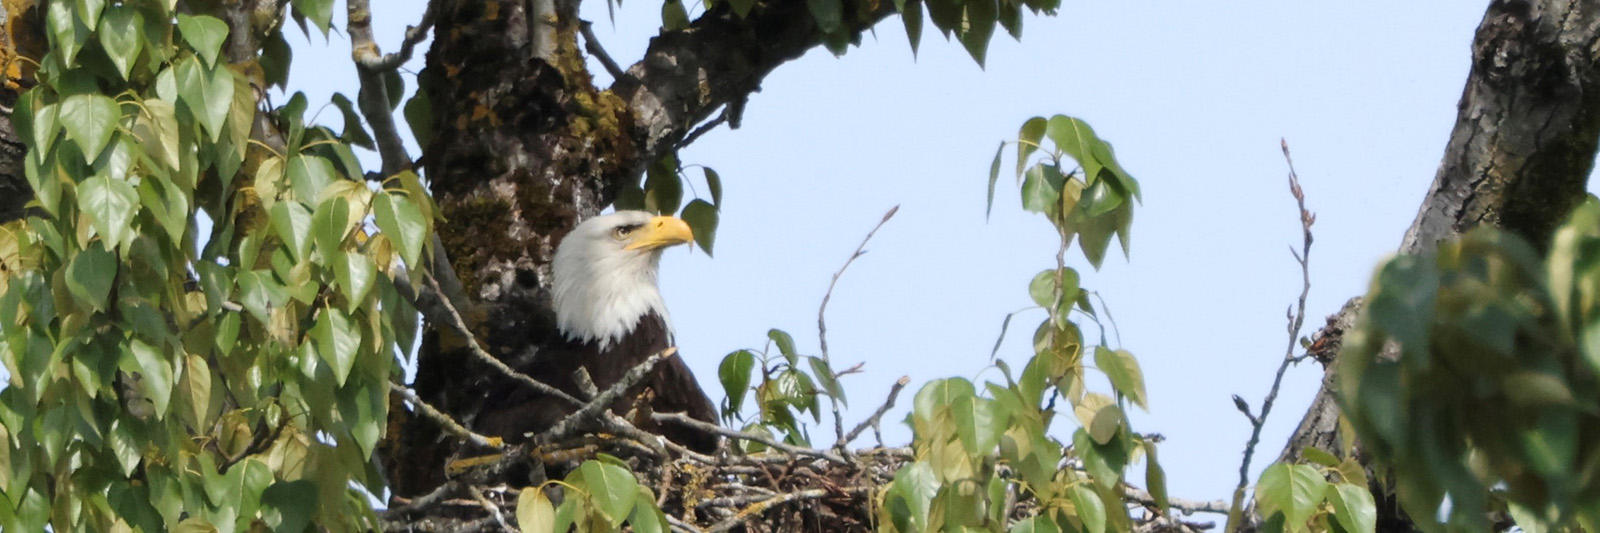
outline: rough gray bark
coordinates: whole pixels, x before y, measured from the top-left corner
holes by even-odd
[[[1399,252],[1413,253],[1431,250],[1438,242],[1482,225],[1498,226],[1515,232],[1543,249],[1557,226],[1583,198],[1600,138],[1600,3],[1580,0],[1500,0],[1491,4],[1475,35],[1471,70],[1444,158],[1414,223],[1406,233]],[[1282,453],[1279,460],[1298,461],[1307,446],[1337,453],[1340,449],[1339,410],[1331,385],[1334,365],[1327,365],[1323,386]],[[1319,332],[1313,355],[1327,364],[1339,348],[1343,332],[1352,326],[1361,306],[1355,298]],[[1380,529],[1409,527],[1394,507],[1380,510]],[[1380,506],[1387,500],[1377,493]]]

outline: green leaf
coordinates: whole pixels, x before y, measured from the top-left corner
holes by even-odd
[[[80,19],[86,27],[92,28],[98,25],[100,17],[105,7],[106,0],[75,0],[77,13]]]
[[[1029,282],[1029,295],[1037,305],[1046,309],[1051,309],[1056,293],[1056,269],[1045,269],[1038,274]],[[1079,284],[1079,275],[1073,268],[1066,268],[1061,271],[1061,283],[1063,287],[1058,314],[1058,319],[1065,319],[1066,312],[1070,310],[1071,300],[1070,296],[1076,295],[1080,289]]]
[[[377,270],[374,261],[364,254],[352,252],[339,254],[344,259],[334,264],[336,279],[345,292],[346,304],[344,308],[347,313],[354,313],[359,308],[374,285],[377,277]]]
[[[688,27],[689,21],[686,10],[683,4],[680,0],[669,0],[663,3],[661,17],[662,15],[663,31],[675,31],[684,29]]]
[[[1063,115],[1054,115],[1047,122],[1046,133],[1059,150],[1066,153],[1083,166],[1094,161],[1093,156],[1093,146],[1100,141],[1090,126],[1085,122],[1079,119]]]
[[[67,137],[77,143],[83,154],[85,162],[92,163],[99,155],[111,138],[121,117],[121,111],[116,101],[109,97],[98,94],[76,94],[64,98],[60,106],[60,121],[66,131]]]
[[[278,481],[262,492],[260,498],[263,518],[275,531],[294,532],[304,531],[310,524],[311,518],[317,510],[319,499],[319,489],[315,482],[304,479],[292,481]]]
[[[1159,462],[1156,443],[1145,439],[1143,445],[1148,462],[1146,469],[1146,489],[1152,497],[1160,513],[1165,513],[1169,503],[1168,498],[1166,477],[1164,471]]]
[[[995,190],[1001,164],[1003,151],[1006,143],[1003,140],[998,147],[992,162],[988,181],[986,205],[986,220],[988,219],[992,211]]]
[[[1274,463],[1263,472],[1256,488],[1256,497],[1264,516],[1269,516],[1274,512],[1284,513],[1286,527],[1293,531],[1305,531],[1307,521],[1322,501],[1329,485],[1315,466]]]
[[[902,19],[914,57],[916,56],[919,47],[923,24],[923,0],[906,0],[904,6],[901,10]]]
[[[1016,175],[1021,176],[1027,167],[1028,158],[1041,147],[1041,143],[1047,128],[1047,120],[1043,117],[1033,117],[1024,122],[1018,134]]]
[[[67,287],[70,293],[78,300],[79,304],[101,312],[109,308],[107,300],[116,277],[119,268],[117,259],[102,246],[92,245],[86,249],[77,253],[72,259],[66,277]]]
[[[1105,445],[1117,436],[1119,430],[1123,424],[1124,414],[1120,408],[1115,403],[1108,403],[1094,412],[1093,417],[1088,425],[1089,434],[1097,444]]]
[[[322,33],[326,37],[331,25],[333,0],[290,0],[294,10],[312,22]]]
[[[76,65],[76,56],[91,36],[90,28],[74,15],[74,3],[62,1],[49,2],[46,12],[46,28],[51,41],[51,49],[61,52],[61,60],[64,65]]]
[[[555,533],[555,509],[542,489],[535,487],[524,487],[518,497],[518,502],[516,514],[519,530],[523,533]]]
[[[1106,509],[1104,504],[1096,493],[1085,484],[1075,484],[1069,490],[1069,496],[1075,507],[1079,520],[1083,522],[1086,533],[1102,533],[1106,531]]]
[[[1054,218],[1055,213],[1059,212],[1063,186],[1065,182],[1065,178],[1056,167],[1043,163],[1039,163],[1030,168],[1026,172],[1021,190],[1023,206],[1026,211],[1050,215]]]
[[[683,209],[680,216],[690,227],[697,245],[711,257],[719,216],[717,207],[700,199],[696,199],[689,202]]]
[[[186,367],[183,373],[182,386],[182,391],[189,403],[190,411],[182,414],[193,417],[190,421],[193,427],[202,428],[211,427],[211,370],[204,358],[191,354],[185,358]]]
[[[842,0],[807,0],[807,5],[820,33],[827,34],[833,33],[841,28],[843,12]]]
[[[332,254],[342,251],[344,240],[350,229],[349,210],[349,202],[345,197],[335,196],[322,201],[312,216],[311,233],[318,251],[325,256],[324,263],[328,264]]]
[[[340,137],[351,144],[371,150],[375,149],[374,141],[363,126],[362,120],[352,101],[341,93],[335,93],[332,97],[332,103],[341,111],[343,122],[343,129]],[[399,95],[390,95],[397,99]]]
[[[1096,364],[1108,377],[1117,391],[1127,396],[1134,404],[1147,411],[1146,400],[1147,396],[1142,371],[1137,361],[1131,353],[1125,350],[1111,350],[1102,346],[1096,350],[1095,360]]]
[[[138,338],[129,340],[129,351],[140,375],[139,383],[147,398],[151,400],[155,409],[155,416],[159,419],[164,417],[167,412],[174,385],[174,369],[162,351]]]
[[[427,149],[433,141],[435,120],[431,102],[425,88],[420,87],[411,99],[406,102],[403,110],[407,123],[420,147]]]
[[[657,160],[648,167],[643,188],[645,192],[644,203],[644,210],[661,214],[677,212],[683,196],[682,183],[678,173],[678,161],[675,154],[667,154]]]
[[[704,174],[704,178],[707,184],[708,190],[712,198],[712,204],[720,209],[720,204],[722,196],[722,182],[718,173],[709,167],[701,166],[702,170]]]
[[[323,308],[320,312],[312,333],[317,344],[317,352],[321,359],[330,365],[338,385],[343,386],[346,381],[360,349],[361,333],[343,312],[332,308]]]
[[[588,492],[590,500],[594,506],[610,523],[611,528],[618,528],[629,515],[638,495],[638,484],[632,473],[622,467],[593,460],[583,462],[575,474],[581,477],[582,485]]]
[[[998,5],[996,0],[965,0],[964,9],[966,28],[958,34],[960,41],[980,67],[985,65],[987,48],[992,37],[997,20]]]
[[[270,87],[274,85],[280,88],[286,88],[289,72],[289,66],[293,56],[292,50],[280,30],[271,33],[264,41],[260,61],[264,79]]]
[[[234,79],[230,70],[220,67],[208,69],[197,60],[191,59],[177,63],[174,68],[179,100],[186,105],[209,134],[211,142],[217,142],[225,131],[224,126],[234,98]]]
[[[821,383],[824,391],[844,404],[847,405],[845,394],[836,377],[827,363],[818,357],[808,357],[813,374]]]
[[[654,505],[655,498],[648,488],[641,486],[636,502],[628,521],[633,533],[661,533],[670,531],[670,527],[666,521],[665,514]]]
[[[428,231],[428,225],[416,205],[411,199],[401,195],[383,193],[373,195],[373,211],[376,224],[381,232],[389,237],[397,246],[403,260],[412,268],[421,268],[420,259],[422,247]]]
[[[322,190],[337,179],[337,173],[331,161],[323,157],[302,153],[289,159],[286,168],[286,172],[295,194],[303,201],[309,203],[315,202],[320,197]]]
[[[1008,533],[1060,533],[1061,529],[1054,521],[1049,514],[1043,514],[1018,521],[1011,526]]]
[[[777,329],[770,329],[768,333],[769,338],[778,348],[781,354],[788,360],[790,365],[793,366],[798,364],[798,354],[796,350],[793,338],[787,332]]]
[[[132,67],[142,51],[144,40],[143,32],[144,20],[143,15],[134,7],[127,5],[116,5],[107,10],[99,24],[98,37],[102,47],[120,75],[126,80]]]
[[[1328,499],[1334,509],[1334,518],[1345,531],[1356,533],[1374,533],[1376,528],[1376,513],[1374,501],[1367,487],[1341,483],[1334,486],[1335,490],[1328,492]]]
[[[947,408],[953,405],[958,398],[975,396],[975,389],[971,382],[963,378],[948,378],[930,381],[920,389],[914,398],[913,404],[915,416],[922,418],[930,418],[943,408]]]
[[[755,355],[747,350],[738,350],[727,355],[719,366],[718,376],[728,397],[727,410],[724,414],[726,419],[741,411],[743,401],[749,390],[755,359]]]
[[[1428,333],[1434,310],[1434,299],[1440,283],[1438,271],[1425,258],[1409,255],[1402,255],[1394,258],[1382,266],[1377,276],[1375,294],[1369,298],[1368,310],[1373,324],[1402,344],[1402,349],[1408,354],[1425,354],[1428,350]]]
[[[88,215],[96,231],[105,241],[106,247],[114,249],[133,238],[134,229],[131,225],[140,205],[138,193],[128,181],[115,179],[101,175],[84,180],[78,187],[78,208]]]
[[[991,400],[978,397],[972,394],[956,396],[949,406],[954,419],[957,434],[968,453],[977,456],[985,456],[992,454],[999,441],[1001,433],[1006,429],[1005,421],[996,404]]]
[[[756,5],[756,0],[729,0],[729,4],[739,18],[743,19],[747,17],[750,11]]]
[[[198,54],[205,59],[207,65],[214,68],[217,64],[217,57],[228,34],[228,26],[224,21],[208,15],[191,16],[180,12],[177,16],[177,27],[183,38]]]
[[[276,233],[283,241],[297,262],[303,262],[310,250],[311,241],[312,211],[299,201],[283,201],[275,204],[269,211],[269,218]]]

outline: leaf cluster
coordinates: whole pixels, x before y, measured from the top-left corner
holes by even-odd
[[[917,394],[907,422],[914,430],[914,461],[900,469],[885,495],[879,517],[892,531],[1128,531],[1132,526],[1122,501],[1126,467],[1141,456],[1148,458],[1146,484],[1156,500],[1156,513],[1165,514],[1165,481],[1153,440],[1132,431],[1125,410],[1130,405],[1148,408],[1142,370],[1130,352],[1107,347],[1102,328],[1100,345],[1094,348],[1094,363],[1112,385],[1113,396],[1087,391],[1085,345],[1080,327],[1069,317],[1073,313],[1099,321],[1076,272],[1060,262],[1076,233],[1096,268],[1112,231],[1118,231],[1125,251],[1133,199],[1137,199],[1137,183],[1116,162],[1108,144],[1098,139],[1083,121],[1059,115],[1051,119],[1032,118],[1023,125],[1018,154],[1024,209],[1044,215],[1063,235],[1056,268],[1042,271],[1029,282],[1029,296],[1048,313],[1034,334],[1033,352],[1019,376],[1001,359],[995,362],[1005,381],[984,383],[981,390],[971,381],[955,377],[928,383]],[[1066,442],[1051,434],[1061,399],[1079,424]],[[1028,164],[1046,134],[1055,145],[1040,162]],[[1061,171],[1064,156],[1078,160],[1085,172],[1070,177]],[[989,202],[999,170],[1001,151],[991,166]]]
[[[616,209],[641,210],[661,214],[677,213],[691,228],[697,245],[709,255],[713,254],[713,247],[722,197],[722,186],[720,175],[711,167],[699,166],[710,197],[710,202],[700,198],[691,199],[687,204],[683,202],[684,185],[690,182],[675,152],[664,155],[649,166],[642,184],[624,186],[613,203]]]
[[[1593,531],[1600,523],[1600,413],[1600,299],[1600,203],[1591,196],[1557,232],[1545,258],[1515,234],[1489,228],[1476,229],[1423,254],[1398,256],[1382,264],[1374,280],[1358,330],[1349,333],[1339,359],[1340,401],[1368,451],[1391,471],[1396,494],[1410,516],[1426,529],[1486,529],[1486,513],[1506,505],[1524,528],[1578,525]],[[1448,497],[1449,509],[1442,522],[1432,521]]]
[[[392,278],[405,266],[419,268],[436,212],[415,175],[404,172],[370,188],[350,147],[360,123],[343,135],[304,122],[307,100],[297,93],[286,105],[263,115],[252,88],[284,83],[289,55],[276,28],[263,39],[257,62],[229,63],[224,47],[232,31],[223,19],[164,0],[129,1],[81,0],[43,6],[50,51],[39,60],[38,85],[19,97],[11,119],[28,148],[24,166],[39,215],[0,227],[0,358],[11,378],[0,393],[0,529],[21,531],[302,530],[311,524],[336,531],[377,527],[366,495],[383,489],[373,457],[385,427],[398,350],[409,350],[417,332],[416,313],[397,293]],[[296,0],[292,13],[327,31],[331,0]]]
[[[1309,463],[1293,464],[1280,462],[1270,465],[1263,471],[1255,490],[1257,509],[1263,519],[1261,531],[1286,531],[1373,532],[1376,528],[1376,506],[1369,488],[1365,467],[1349,454],[1342,461],[1328,452],[1309,446],[1303,451]],[[1338,483],[1329,482],[1330,476],[1339,479]]]
[[[743,431],[771,437],[776,433],[782,435],[782,442],[798,446],[811,446],[810,435],[799,416],[809,412],[815,424],[821,422],[821,397],[832,397],[845,404],[847,400],[836,374],[825,360],[819,357],[799,354],[792,335],[780,329],[771,329],[768,333],[769,343],[761,350],[740,349],[728,354],[719,365],[718,377],[726,393],[721,409],[723,418],[727,423],[744,422]],[[766,450],[766,445],[752,441],[742,443],[744,453],[757,453]],[[755,402],[756,414],[747,420],[743,410],[747,396]],[[770,353],[775,347],[777,355]]]

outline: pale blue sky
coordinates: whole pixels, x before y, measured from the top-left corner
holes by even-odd
[[[683,353],[708,390],[716,391],[715,366],[731,349],[762,346],[768,327],[788,329],[807,353],[816,353],[816,311],[830,277],[887,208],[902,208],[842,280],[829,307],[829,345],[838,368],[865,361],[864,373],[846,377],[850,425],[875,409],[896,377],[908,374],[914,382],[884,428],[890,444],[907,442],[910,432],[898,423],[917,385],[937,377],[979,375],[1005,314],[1030,305],[1025,287],[1035,272],[1053,265],[1055,237],[1041,217],[1021,212],[1015,185],[1003,176],[992,220],[984,220],[985,179],[994,148],[1030,116],[1061,113],[1083,117],[1116,146],[1122,164],[1143,183],[1144,203],[1135,216],[1131,262],[1114,255],[1095,273],[1074,250],[1070,261],[1084,273],[1083,286],[1101,291],[1121,328],[1121,346],[1137,354],[1148,380],[1151,412],[1134,416],[1135,430],[1166,435],[1161,453],[1173,496],[1222,500],[1230,494],[1249,427],[1229,398],[1237,393],[1258,406],[1285,347],[1284,310],[1299,293],[1299,271],[1287,251],[1300,237],[1277,140],[1288,139],[1317,225],[1307,335],[1347,298],[1364,292],[1375,263],[1395,249],[1437,169],[1469,66],[1470,43],[1487,1],[1435,0],[1359,5],[1258,0],[1233,2],[1068,2],[1054,18],[1027,17],[1021,43],[997,33],[984,71],[929,26],[917,58],[910,53],[899,19],[890,19],[840,59],[819,48],[774,72],[750,100],[741,130],[718,129],[683,152],[683,162],[710,165],[722,173],[726,190],[715,258],[674,250],[664,259],[662,278]],[[355,93],[346,37],[297,44],[292,87],[308,92],[314,107],[334,90]],[[603,3],[592,0],[583,7],[602,43],[620,63],[637,59],[658,25],[658,4],[630,0],[608,24]],[[1290,371],[1265,435],[1256,472],[1277,453],[1315,391],[1321,368],[1308,363]],[[386,0],[375,4],[375,29],[386,52],[395,49],[406,24],[415,24],[423,2]],[[1019,316],[1001,354],[1020,368],[1042,310]],[[318,119],[337,126],[339,114],[330,107]],[[813,435],[832,435],[826,423]]]

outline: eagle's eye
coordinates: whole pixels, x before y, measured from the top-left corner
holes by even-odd
[[[620,226],[614,229],[612,233],[613,238],[617,240],[625,240],[633,231],[640,226],[634,225],[626,225],[624,226]]]

